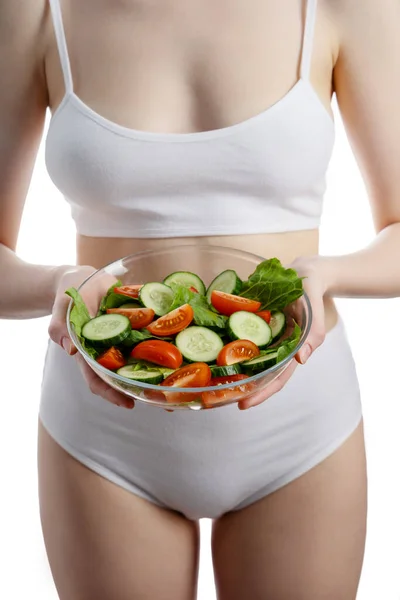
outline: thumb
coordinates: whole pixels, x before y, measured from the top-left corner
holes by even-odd
[[[300,364],[305,364],[311,355],[323,342],[325,338],[325,319],[323,297],[317,293],[317,294],[307,291],[312,308],[312,323],[309,334],[303,345],[295,357]]]
[[[58,291],[56,295],[53,307],[52,316],[48,330],[50,338],[64,349],[70,355],[74,354],[78,351],[70,339],[66,323],[66,315],[69,303],[72,299],[63,292]]]

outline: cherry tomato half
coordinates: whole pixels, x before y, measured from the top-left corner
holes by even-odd
[[[139,292],[142,286],[142,284],[138,285],[129,285],[117,287],[114,288],[114,293],[129,296],[129,297],[137,299],[139,296]]]
[[[178,333],[187,327],[193,319],[194,315],[193,308],[188,304],[186,304],[159,318],[155,321],[147,326],[148,331],[153,335],[163,337],[167,337]]]
[[[211,386],[224,385],[230,383],[234,383],[241,380],[246,379],[250,376],[243,374],[233,374],[235,375],[225,376],[213,377],[208,385]]]
[[[126,362],[121,352],[116,347],[111,347],[100,356],[97,358],[97,362],[106,368],[113,371],[118,369],[124,366]]]
[[[205,363],[197,362],[199,363],[192,363],[183,367],[182,367],[167,377],[163,382],[163,386],[180,387],[204,387],[208,386],[211,379],[211,371],[209,366]]]
[[[251,393],[251,385],[244,384],[243,386],[238,386],[234,388],[229,388],[221,390],[211,391],[202,393],[202,397],[203,405],[209,408],[217,404],[231,400],[238,399],[241,395]],[[235,383],[248,378],[248,376],[243,374],[238,374],[230,376],[212,378],[209,385],[211,386],[228,384],[229,383]]]
[[[245,361],[250,360],[260,355],[260,349],[254,343],[249,340],[236,340],[230,343],[229,343],[222,348],[216,360],[218,366],[226,366]]]
[[[211,371],[209,366],[205,363],[194,363],[182,367],[167,377],[162,384],[163,386],[176,387],[204,387],[208,386],[211,379]],[[198,400],[200,399],[199,394],[184,392],[164,392],[167,402],[172,403],[188,402]]]
[[[265,321],[269,324],[271,319],[271,311],[267,310],[263,310],[265,311],[256,312],[256,315],[263,319]]]
[[[183,358],[181,353],[177,347],[170,343],[162,340],[146,340],[135,346],[131,352],[130,356],[138,360],[145,360],[172,369],[178,369],[181,365],[183,361]]]
[[[240,311],[246,311],[255,313],[259,310],[261,303],[257,301],[215,290],[211,293],[211,302],[214,307],[219,312],[224,315],[229,316],[235,312]]]
[[[107,309],[107,314],[113,313],[120,314],[126,316],[129,320],[131,324],[132,329],[141,329],[145,327],[151,323],[155,315],[153,309],[149,308],[113,308],[111,309]]]

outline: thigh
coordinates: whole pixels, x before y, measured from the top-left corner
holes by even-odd
[[[179,514],[159,507],[117,486],[88,469],[65,452],[49,435],[40,423],[38,452],[39,468],[39,490],[42,525],[48,557],[57,589],[61,600],[193,600],[196,594],[198,563],[198,524],[188,520]]]
[[[214,568],[219,600],[242,600],[247,597],[253,600],[355,600],[363,559],[366,530],[367,486],[363,429],[362,422],[354,433],[336,452],[298,479],[259,501],[239,511],[228,513],[214,523],[212,540]]]

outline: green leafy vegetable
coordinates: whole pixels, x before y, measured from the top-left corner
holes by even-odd
[[[128,359],[127,363],[131,365],[132,371],[143,370],[156,370],[163,374],[164,378],[173,372],[174,372],[174,369],[163,367],[147,361],[140,361],[133,359]]]
[[[174,293],[174,298],[172,303],[168,311],[171,312],[176,309],[185,304],[189,304],[194,297],[194,296],[199,294],[197,294],[184,286],[173,282],[171,282],[170,286]]]
[[[82,346],[90,357],[94,360],[96,360],[100,354],[100,352],[88,343],[83,337],[79,337]]]
[[[140,330],[131,330],[128,335],[123,341],[120,345],[125,348],[134,346],[140,342],[150,339],[153,339],[153,336],[145,329]]]
[[[206,297],[199,294],[194,294],[194,296],[189,303],[193,309],[194,313],[194,321],[196,325],[217,329],[226,329],[228,318],[211,310]]]
[[[166,341],[170,341],[173,339],[170,337],[161,337],[155,336],[145,329],[139,330],[131,330],[128,335],[123,341],[120,345],[123,348],[127,348],[132,347],[137,344],[143,341],[151,339],[156,339]]]
[[[102,299],[100,303],[97,315],[98,316],[105,313],[107,309],[120,307],[123,304],[128,302],[132,299],[126,295],[114,293],[114,288],[122,286],[122,282],[118,279],[107,291],[105,295]]]
[[[225,329],[227,324],[228,318],[215,312],[211,309],[206,297],[198,293],[193,292],[189,289],[179,284],[170,284],[175,294],[173,302],[170,308],[171,311],[185,304],[189,304],[193,308],[194,314],[194,323],[198,326],[202,326],[220,330],[221,329]]]
[[[277,363],[283,360],[293,352],[299,342],[301,335],[302,331],[298,324],[294,321],[294,329],[290,337],[286,338],[279,346],[277,350]]]
[[[277,258],[273,258],[262,262],[258,265],[255,271],[244,284],[240,296],[262,302],[260,310],[280,310],[296,300],[304,294],[303,289],[302,278],[299,277],[294,269],[285,269]]]
[[[73,299],[74,305],[71,311],[70,316],[70,322],[73,324],[75,332],[77,336],[81,337],[82,328],[91,318],[88,310],[81,296],[78,291],[74,288],[69,288],[65,293]]]
[[[87,354],[96,360],[99,355],[99,351],[92,347],[82,336],[82,328],[91,318],[88,310],[79,292],[74,288],[69,288],[65,293],[73,299],[74,305],[70,314],[70,321],[74,328],[75,332]]]

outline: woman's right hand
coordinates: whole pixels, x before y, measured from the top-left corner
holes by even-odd
[[[64,271],[57,283],[51,321],[49,327],[49,335],[52,340],[59,345],[70,355],[75,355],[74,359],[78,362],[79,366],[91,392],[118,406],[122,406],[130,409],[134,407],[134,400],[120,393],[112,388],[104,381],[91,369],[82,356],[78,353],[69,336],[66,323],[66,315],[70,299],[65,293],[68,288],[73,287],[77,288],[80,284],[96,270],[94,267],[86,266],[76,266]],[[98,305],[102,296],[106,291],[110,285],[110,281],[104,281],[104,289],[99,289],[98,297],[93,300]]]

